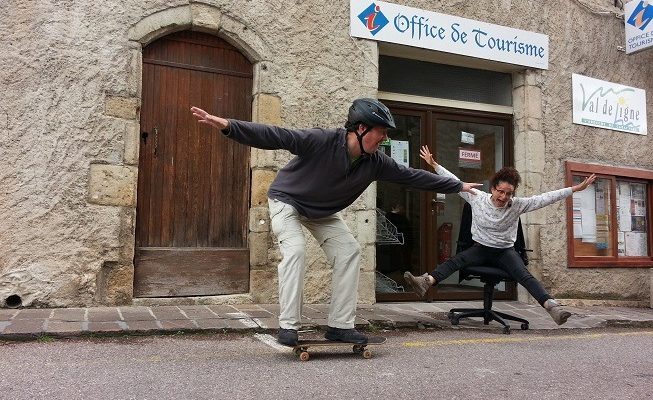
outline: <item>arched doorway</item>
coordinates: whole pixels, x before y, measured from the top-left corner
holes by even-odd
[[[226,138],[214,129],[196,122],[189,110],[192,105],[203,108],[214,114],[244,120],[251,120],[253,65],[234,47],[220,38],[199,32],[184,31],[165,36],[143,48],[143,77],[136,233],[134,297],[198,296],[243,293],[249,291],[249,251],[247,247],[247,235],[250,187],[249,148]]]

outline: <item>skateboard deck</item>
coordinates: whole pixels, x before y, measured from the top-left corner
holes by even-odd
[[[309,348],[314,347],[340,347],[344,346],[347,347],[351,346],[354,353],[361,354],[364,358],[368,359],[372,357],[372,351],[366,347],[368,346],[381,345],[386,342],[386,337],[374,336],[370,336],[366,344],[358,344],[350,342],[333,341],[324,339],[319,339],[299,340],[297,346],[291,346],[294,354],[298,356],[301,361],[308,361],[310,358]]]

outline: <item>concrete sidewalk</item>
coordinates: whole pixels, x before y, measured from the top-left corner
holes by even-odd
[[[33,339],[41,336],[70,337],[87,335],[148,334],[203,331],[212,332],[275,332],[278,327],[278,304],[241,304],[237,305],[138,306],[42,309],[0,309],[0,340]],[[485,327],[480,319],[463,319],[458,326],[452,326],[447,317],[448,309],[455,307],[482,308],[482,302],[438,302],[432,303],[413,302],[409,303],[381,303],[370,306],[359,306],[356,325],[365,330],[406,328],[411,329],[433,328],[438,329],[483,329],[501,333],[500,325],[494,321]],[[513,301],[495,302],[493,309],[529,319],[531,330],[580,329],[611,327],[638,327],[653,328],[653,308],[567,307],[573,314],[565,325],[557,326],[542,307]],[[328,305],[304,305],[304,325],[305,329],[325,327],[327,319]],[[520,324],[510,321],[513,333],[519,332]]]

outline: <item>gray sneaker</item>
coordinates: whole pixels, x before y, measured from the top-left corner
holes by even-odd
[[[426,273],[418,277],[413,276],[408,270],[404,274],[404,278],[406,282],[421,299],[425,298],[427,292],[431,286],[428,278],[428,274]]]
[[[559,325],[565,324],[567,320],[571,315],[571,313],[563,308],[555,299],[550,299],[545,302],[545,308],[555,322]]]

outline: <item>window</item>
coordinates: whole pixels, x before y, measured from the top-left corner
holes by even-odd
[[[573,194],[567,201],[567,217],[569,256],[570,267],[653,267],[653,225],[651,219],[653,184],[653,171],[567,162],[567,186],[575,185],[594,172],[597,176],[595,182],[585,190]]]

